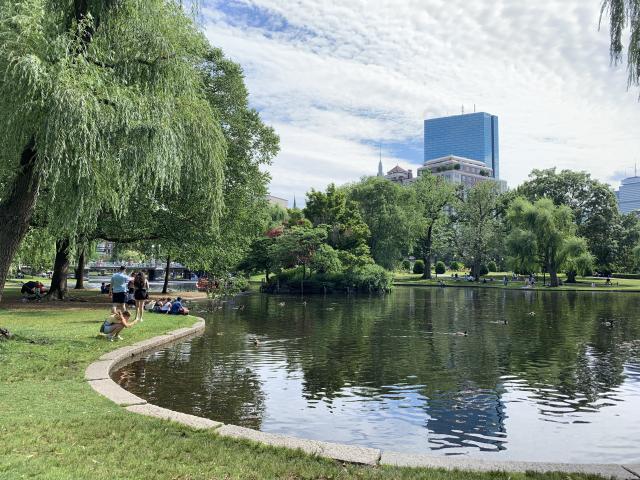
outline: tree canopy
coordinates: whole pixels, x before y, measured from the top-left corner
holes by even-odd
[[[209,214],[216,219],[222,214],[223,161],[226,149],[222,126],[207,96],[201,70],[208,46],[207,41],[177,2],[161,0],[136,1],[46,0],[0,3],[0,116],[4,119],[1,125],[0,179],[0,222],[14,222],[16,228],[0,232],[0,286],[4,281],[12,258],[25,234],[40,191],[47,193],[55,222],[68,231],[76,231],[82,223],[91,224],[104,205],[120,213],[130,197],[140,192],[177,192],[183,176],[187,176],[200,185],[207,185],[200,192],[201,200],[210,205]]]

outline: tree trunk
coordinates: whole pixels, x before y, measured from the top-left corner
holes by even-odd
[[[22,153],[18,172],[8,190],[8,194],[0,204],[0,256],[0,302],[2,298],[2,294],[10,266],[14,256],[28,230],[33,210],[36,203],[41,178],[37,166],[37,154],[34,141],[31,140]]]
[[[481,265],[479,261],[474,260],[472,267],[472,276],[474,277],[474,281],[479,282],[480,276]]]
[[[431,257],[432,235],[432,226],[430,225],[427,231],[427,234],[423,246],[423,251],[424,271],[421,279],[431,279]]]
[[[168,255],[167,258],[165,273],[164,282],[162,292],[164,294],[166,294],[168,290],[169,273],[170,267],[170,255]]]
[[[550,286],[553,287],[557,287],[559,286],[559,282],[557,272],[555,267],[550,267],[548,269],[550,277]]]
[[[68,238],[56,241],[56,254],[51,285],[47,297],[51,299],[57,299],[62,300],[66,297],[67,291],[67,280],[69,264],[69,249],[70,243]]]
[[[575,271],[568,271],[567,274],[567,278],[565,283],[576,283],[577,272]]]
[[[84,280],[85,258],[85,251],[84,247],[80,247],[80,252],[79,254],[77,267],[75,271],[76,282],[75,289],[84,289]]]

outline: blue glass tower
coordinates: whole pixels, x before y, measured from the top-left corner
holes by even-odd
[[[424,120],[424,160],[426,161],[451,155],[482,161],[488,167],[492,169],[494,178],[499,179],[499,152],[498,117],[484,112],[472,113]]]

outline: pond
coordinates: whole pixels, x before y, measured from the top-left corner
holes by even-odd
[[[492,289],[399,287],[386,296],[322,296],[305,298],[250,293],[209,312],[200,313],[208,304],[195,305],[194,311],[208,320],[205,335],[158,352],[115,373],[115,380],[155,405],[265,431],[404,452],[483,457],[489,459],[599,463],[640,461],[640,294],[510,291]]]

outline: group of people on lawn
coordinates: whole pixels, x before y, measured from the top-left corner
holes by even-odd
[[[106,334],[109,341],[118,340],[122,338],[119,334],[124,328],[128,328],[139,322],[145,321],[143,317],[145,310],[152,312],[180,315],[186,315],[190,312],[184,305],[180,297],[173,301],[169,298],[149,301],[149,285],[145,273],[139,270],[132,276],[127,275],[125,266],[121,266],[118,272],[113,275],[107,292],[105,292],[107,286],[103,284],[101,289],[102,293],[109,293],[112,297],[112,306],[111,315],[104,321],[99,332]],[[135,318],[131,321],[131,313],[127,308],[128,304],[135,305]]]

